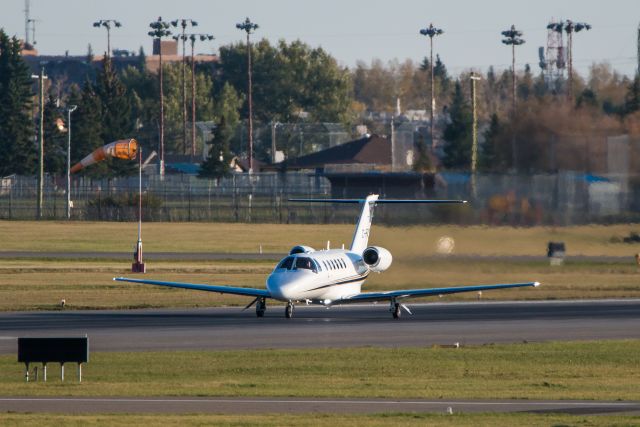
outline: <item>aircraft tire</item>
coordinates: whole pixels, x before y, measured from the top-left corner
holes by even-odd
[[[393,318],[396,319],[400,318],[401,314],[401,308],[400,304],[396,303],[394,306],[393,313]]]
[[[294,311],[294,307],[293,303],[289,302],[290,303],[287,303],[285,310],[285,317],[288,318],[292,318],[293,316]]]

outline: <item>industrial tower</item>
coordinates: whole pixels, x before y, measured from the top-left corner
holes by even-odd
[[[564,77],[564,71],[566,68],[566,46],[564,45],[563,32],[556,29],[562,25],[562,20],[555,21],[553,18],[547,26],[548,33],[547,38],[546,53],[543,47],[540,47],[539,52],[540,62],[539,64],[544,74],[545,82],[548,88],[555,89],[558,80]]]

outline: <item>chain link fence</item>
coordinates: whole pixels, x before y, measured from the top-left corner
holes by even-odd
[[[381,204],[376,210],[376,222],[390,224],[444,223],[508,225],[526,226],[544,224],[570,225],[574,224],[640,221],[640,178],[626,174],[597,176],[583,173],[567,172],[549,175],[478,175],[474,183],[469,174],[443,173],[431,177],[432,187],[415,190],[416,197],[470,200],[467,205],[413,205],[409,208]],[[193,221],[275,223],[352,223],[357,215],[357,209],[351,205],[297,203],[287,202],[292,197],[317,198],[332,197],[331,181],[321,175],[300,173],[259,173],[255,174],[238,174],[219,180],[205,180],[185,175],[167,175],[163,181],[157,175],[143,176],[143,221]],[[72,220],[103,221],[135,221],[138,214],[138,177],[98,180],[80,177],[73,179],[71,191]],[[13,176],[2,179],[0,190],[0,220],[36,220],[37,183],[35,177]],[[66,185],[63,178],[47,177],[45,181],[42,219],[66,220]],[[382,197],[394,198],[407,193],[407,189],[386,184],[378,187],[373,183],[361,196],[377,191]]]

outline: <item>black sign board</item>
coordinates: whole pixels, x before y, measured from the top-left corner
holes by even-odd
[[[80,363],[87,363],[89,359],[88,337],[68,338],[18,338],[18,339],[18,362],[27,363],[32,363],[36,362],[45,363],[53,362],[58,363],[65,363],[69,362]]]

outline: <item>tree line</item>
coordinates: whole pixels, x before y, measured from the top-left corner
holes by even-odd
[[[517,74],[517,109],[511,112],[511,70],[497,72],[491,67],[481,75],[477,90],[477,105],[481,137],[479,168],[486,172],[552,170],[558,166],[547,152],[551,134],[562,135],[640,133],[640,81],[620,75],[607,64],[594,64],[587,77],[573,76],[575,99],[567,99],[566,78],[550,82],[527,66]],[[393,114],[400,100],[401,110],[428,110],[430,91],[429,60],[359,63],[352,69],[342,66],[322,48],[313,48],[300,41],[271,43],[263,39],[252,46],[254,118],[261,123],[337,122],[348,128],[365,123],[373,132],[388,133],[385,122],[367,119],[367,111]],[[65,171],[66,134],[57,124],[66,120],[65,106],[78,105],[71,119],[72,139],[71,156],[74,163],[98,147],[116,139],[135,136],[147,152],[157,147],[159,107],[157,74],[145,69],[144,60],[118,70],[107,57],[95,72],[87,70],[83,83],[67,83],[64,78],[49,83],[45,106],[45,170],[54,176]],[[209,158],[202,164],[201,173],[203,177],[219,177],[228,173],[228,161],[234,155],[244,156],[245,147],[241,124],[247,115],[246,44],[237,43],[219,47],[219,60],[214,67],[202,64],[196,66],[196,121],[215,122],[214,139],[199,142],[210,145]],[[37,103],[29,68],[20,55],[20,42],[0,30],[0,175],[34,174],[36,166],[35,122]],[[469,71],[451,77],[440,55],[434,60],[434,85],[436,113],[436,138],[445,141],[440,168],[468,170],[471,156],[471,108],[469,96]],[[164,64],[165,112],[165,148],[169,153],[184,154],[188,150],[182,135],[181,63]],[[97,177],[129,174],[135,172],[135,163],[115,160],[82,172]],[[419,137],[417,170],[433,169],[436,165]],[[270,136],[266,134],[256,152],[262,161],[270,158]],[[287,150],[290,155],[304,154],[301,148]],[[187,67],[187,82],[191,81],[191,68]]]

